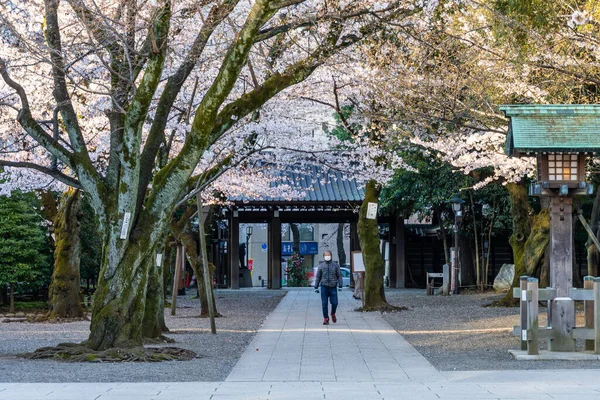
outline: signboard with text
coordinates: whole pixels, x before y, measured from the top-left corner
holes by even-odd
[[[318,254],[318,242],[300,242],[300,255],[313,255]],[[293,254],[293,242],[282,242],[282,255],[289,255]]]

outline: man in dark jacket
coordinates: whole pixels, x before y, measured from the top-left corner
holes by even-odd
[[[329,325],[328,301],[331,303],[331,318],[334,323],[337,323],[336,312],[338,304],[338,298],[336,286],[338,286],[341,290],[343,282],[342,275],[341,275],[339,263],[332,261],[332,252],[326,249],[323,254],[325,261],[320,262],[319,265],[315,281],[315,288],[318,293],[319,285],[321,289],[322,308],[324,320],[323,325]]]

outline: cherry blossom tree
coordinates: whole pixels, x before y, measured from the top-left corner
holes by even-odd
[[[233,129],[253,121],[264,121],[261,111],[272,98],[285,94],[295,99],[312,88],[301,83],[352,46],[382,30],[390,22],[401,21],[419,10],[411,2],[277,0],[177,2],[162,0],[147,2],[106,0],[93,2],[84,0],[16,2],[4,0],[0,12],[1,27],[0,74],[4,83],[0,88],[2,139],[12,156],[3,156],[0,164],[10,170],[24,168],[85,192],[94,208],[103,247],[102,266],[92,312],[91,334],[84,345],[95,350],[141,345],[148,283],[153,256],[167,227],[173,210],[187,188],[198,186],[198,179],[211,180],[211,175],[195,174],[204,156]],[[252,132],[244,139],[232,139],[231,147],[221,145],[222,166],[233,161],[237,150],[254,141]]]

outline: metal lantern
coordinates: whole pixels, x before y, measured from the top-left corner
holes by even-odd
[[[459,217],[462,216],[462,207],[465,202],[464,200],[457,196],[454,196],[450,201],[452,204],[452,208],[455,214],[455,216]]]

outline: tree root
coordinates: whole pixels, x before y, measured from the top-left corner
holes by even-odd
[[[50,359],[67,362],[149,362],[172,361],[185,361],[193,359],[197,357],[196,353],[189,350],[173,347],[153,347],[113,348],[102,351],[95,351],[80,344],[70,343],[62,343],[54,347],[45,347],[38,349],[31,353],[20,354],[19,357],[30,359]]]
[[[388,312],[391,313],[409,310],[408,307],[402,306],[395,306],[385,303],[375,307],[367,307],[363,308],[363,307],[355,309],[355,311],[362,312],[371,312],[376,311],[384,313]]]
[[[153,338],[144,338],[143,341],[144,344],[158,344],[169,343],[173,343],[177,342],[175,340],[164,335],[160,335],[159,337]]]

